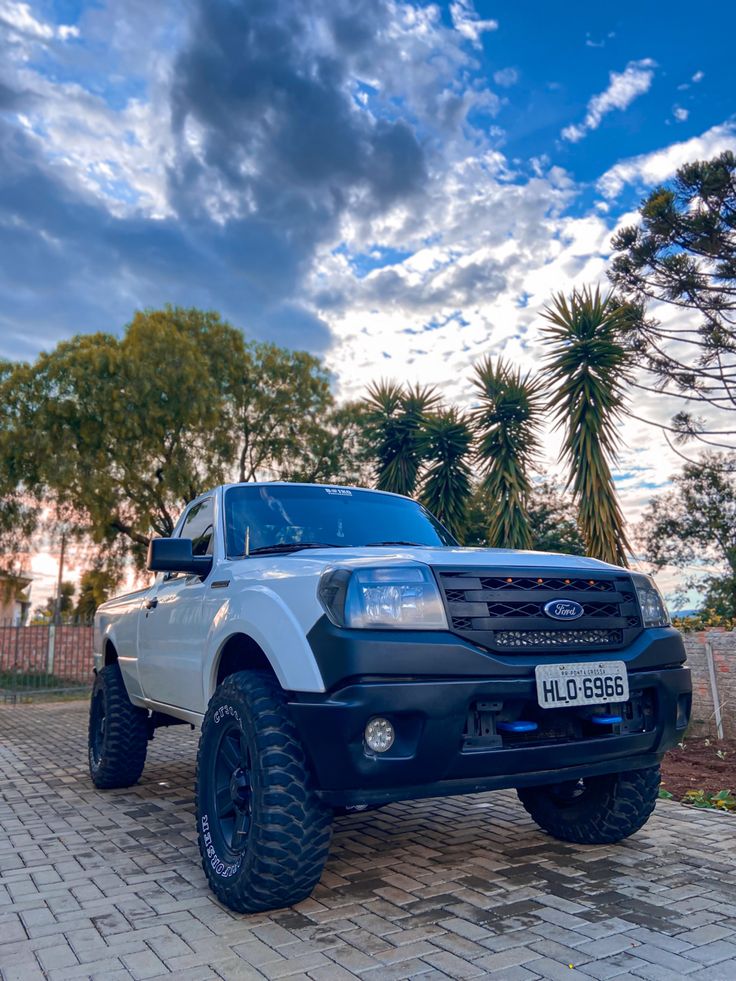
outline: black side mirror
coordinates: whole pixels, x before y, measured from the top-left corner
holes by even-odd
[[[154,572],[165,572],[182,573],[207,577],[212,567],[213,561],[211,556],[194,556],[192,552],[192,543],[191,539],[175,538],[154,538],[149,543],[147,559],[147,569]]]

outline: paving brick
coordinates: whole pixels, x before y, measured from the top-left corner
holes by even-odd
[[[157,732],[141,782],[132,788],[102,794],[92,787],[83,767],[87,705],[73,702],[0,708],[0,726],[5,742],[0,757],[0,954],[3,980],[54,981],[94,978],[115,981],[172,977],[182,981],[267,977],[329,981],[492,977],[502,981],[575,980],[662,981],[707,975],[709,981],[736,980],[736,904],[731,884],[736,873],[736,821],[661,803],[647,826],[625,843],[588,848],[557,842],[539,833],[510,792],[402,803],[336,820],[333,847],[324,877],[313,896],[293,909],[243,918],[223,908],[209,892],[200,864],[193,818],[193,781],[197,734],[180,727]]]
[[[712,965],[724,960],[736,958],[736,943],[724,940],[719,940],[697,947],[692,948],[687,956],[697,961],[702,965]]]
[[[486,955],[473,962],[489,972],[507,969],[517,965],[523,965],[539,959],[541,955],[537,952],[525,946],[517,946],[497,953]]]

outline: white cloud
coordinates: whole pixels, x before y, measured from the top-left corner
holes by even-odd
[[[673,109],[673,115],[678,122],[683,122],[687,120],[689,116],[689,110],[679,106],[675,106]]]
[[[646,93],[651,85],[656,64],[652,59],[648,58],[630,62],[623,72],[610,72],[608,88],[590,99],[588,104],[586,117],[581,124],[573,124],[562,130],[561,137],[570,142],[577,142],[583,139],[587,132],[594,130],[599,126],[604,116],[614,110],[624,110],[638,97]]]
[[[699,70],[692,76],[691,81],[694,83],[698,83],[705,77],[705,73],[701,70]]]
[[[736,150],[736,122],[729,122],[713,127],[699,136],[663,148],[648,154],[644,154],[621,161],[601,176],[597,183],[597,189],[606,199],[612,199],[619,195],[626,185],[653,186],[671,177],[679,167],[692,160],[709,158],[728,149]]]
[[[78,27],[67,25],[54,25],[38,19],[32,12],[29,4],[12,0],[0,0],[0,20],[11,33],[11,39],[15,41],[28,40],[39,42],[46,42],[56,39],[65,40],[79,35]]]
[[[458,32],[479,47],[481,35],[486,32],[498,30],[498,21],[493,19],[481,19],[474,8],[473,0],[457,0],[450,4],[450,12],[454,27]]]
[[[501,87],[511,87],[519,80],[519,72],[513,67],[509,67],[496,71],[493,76],[494,82]]]

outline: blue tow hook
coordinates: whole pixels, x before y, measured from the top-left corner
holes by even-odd
[[[506,722],[498,722],[495,727],[502,732],[516,733],[531,732],[538,729],[538,725],[536,722],[519,720],[520,721]]]

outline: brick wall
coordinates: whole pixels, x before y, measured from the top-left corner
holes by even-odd
[[[713,697],[707,662],[706,646],[709,642],[712,651],[716,686],[720,700],[725,737],[736,738],[736,631],[713,630],[708,632],[687,633],[683,635],[693,682],[693,711],[691,732],[698,735],[716,736],[716,727]]]
[[[54,627],[47,625],[35,625],[23,627],[0,626],[0,673],[11,672],[15,674],[51,674],[55,677],[68,682],[91,683],[93,664],[93,642],[91,626],[65,625]]]

